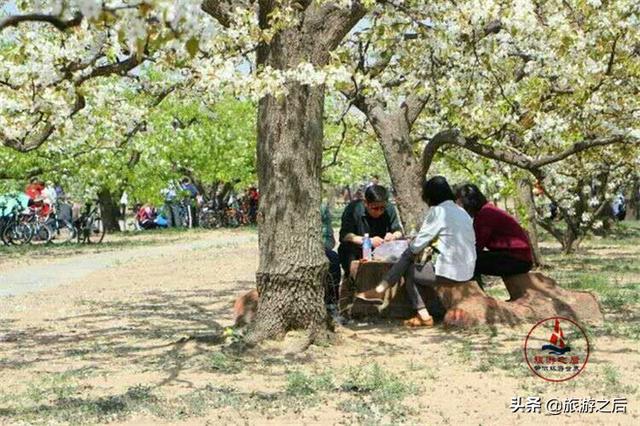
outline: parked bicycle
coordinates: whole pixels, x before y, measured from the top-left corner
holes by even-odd
[[[40,213],[42,209],[39,207],[31,207],[29,212],[21,214],[20,222],[28,225],[31,229],[31,238],[28,243],[35,244],[46,244],[50,242],[53,234],[51,228],[46,223],[46,216],[42,216]]]
[[[60,204],[58,204],[55,211],[48,216],[45,222],[52,232],[51,242],[55,244],[66,244],[77,239],[77,230],[71,222],[61,217],[60,212]]]
[[[216,229],[222,227],[224,222],[224,217],[225,213],[217,207],[215,202],[212,201],[204,204],[200,210],[199,215],[199,223],[201,227],[208,229]]]
[[[31,240],[33,235],[33,231],[30,225],[23,220],[22,209],[20,206],[14,206],[8,216],[4,216],[0,225],[0,238],[5,245],[19,245],[28,244]]]
[[[193,211],[190,199],[182,199],[175,205],[177,206],[176,210],[177,214],[175,218],[176,226],[179,227],[191,228],[193,225],[193,220],[192,215]]]

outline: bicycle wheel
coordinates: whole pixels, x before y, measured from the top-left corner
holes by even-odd
[[[50,242],[52,237],[52,232],[48,225],[42,224],[32,224],[31,228],[32,232],[32,237],[29,242],[32,244],[46,244]]]
[[[178,207],[178,214],[175,220],[176,220],[176,227],[183,228],[187,228],[189,227],[189,223],[188,212],[187,207],[183,204],[179,204]]]
[[[100,217],[93,217],[87,225],[88,233],[87,231],[85,235],[87,243],[100,243],[103,241],[106,231],[103,221]]]
[[[52,235],[51,242],[55,244],[65,244],[70,242],[75,239],[76,235],[76,229],[72,224],[67,221],[61,219],[57,219],[51,223],[50,227],[52,231]]]
[[[7,226],[8,226],[9,222],[8,220],[2,217],[0,217],[0,240],[4,245],[8,245],[9,243],[4,240],[4,231]]]
[[[3,226],[0,226],[0,239],[4,245],[10,245],[10,241],[5,234],[8,233],[8,228],[13,225],[10,221],[6,221],[6,222],[1,225]]]
[[[32,237],[32,229],[28,224],[18,223],[13,222],[7,225],[4,229],[2,235],[2,240],[7,244],[15,245],[19,245],[28,244]]]

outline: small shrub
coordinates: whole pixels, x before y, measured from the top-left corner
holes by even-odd
[[[374,400],[385,403],[401,401],[410,393],[415,390],[415,385],[409,382],[383,370],[376,362],[373,365],[365,367],[349,368],[346,381],[339,387],[344,391],[371,394]]]
[[[402,402],[409,395],[417,391],[417,387],[412,382],[385,371],[377,363],[369,366],[349,369],[346,379],[340,387],[341,390],[354,393],[356,397],[349,401],[344,401],[338,405],[341,410],[355,414],[361,423],[380,423],[385,415],[395,423],[399,423],[401,418],[414,414],[413,410]]]
[[[298,369],[287,373],[286,380],[287,380],[286,391],[287,395],[295,397],[306,397],[321,391],[330,391],[334,386],[333,381],[333,377],[327,372],[314,376],[308,375]]]
[[[217,352],[212,355],[209,366],[212,369],[223,373],[232,374],[242,371],[242,365],[240,361],[229,356],[221,352]]]

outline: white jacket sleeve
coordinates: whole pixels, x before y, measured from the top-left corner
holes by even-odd
[[[443,213],[442,208],[436,206],[429,209],[428,213],[426,215],[420,230],[415,239],[410,243],[409,247],[414,254],[420,253],[423,250],[439,235],[443,227],[444,222],[443,222],[442,217]]]

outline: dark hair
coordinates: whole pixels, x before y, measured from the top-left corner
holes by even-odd
[[[379,185],[372,185],[367,187],[365,191],[365,199],[368,203],[379,202],[388,202],[388,193],[387,189],[383,186]]]
[[[453,192],[446,179],[442,176],[436,176],[424,182],[422,190],[422,199],[430,207],[438,205],[445,201],[449,200],[453,201],[455,200]]]
[[[456,192],[456,197],[462,201],[463,208],[469,213],[469,215],[473,216],[487,203],[487,199],[476,185],[469,183],[459,186]]]

